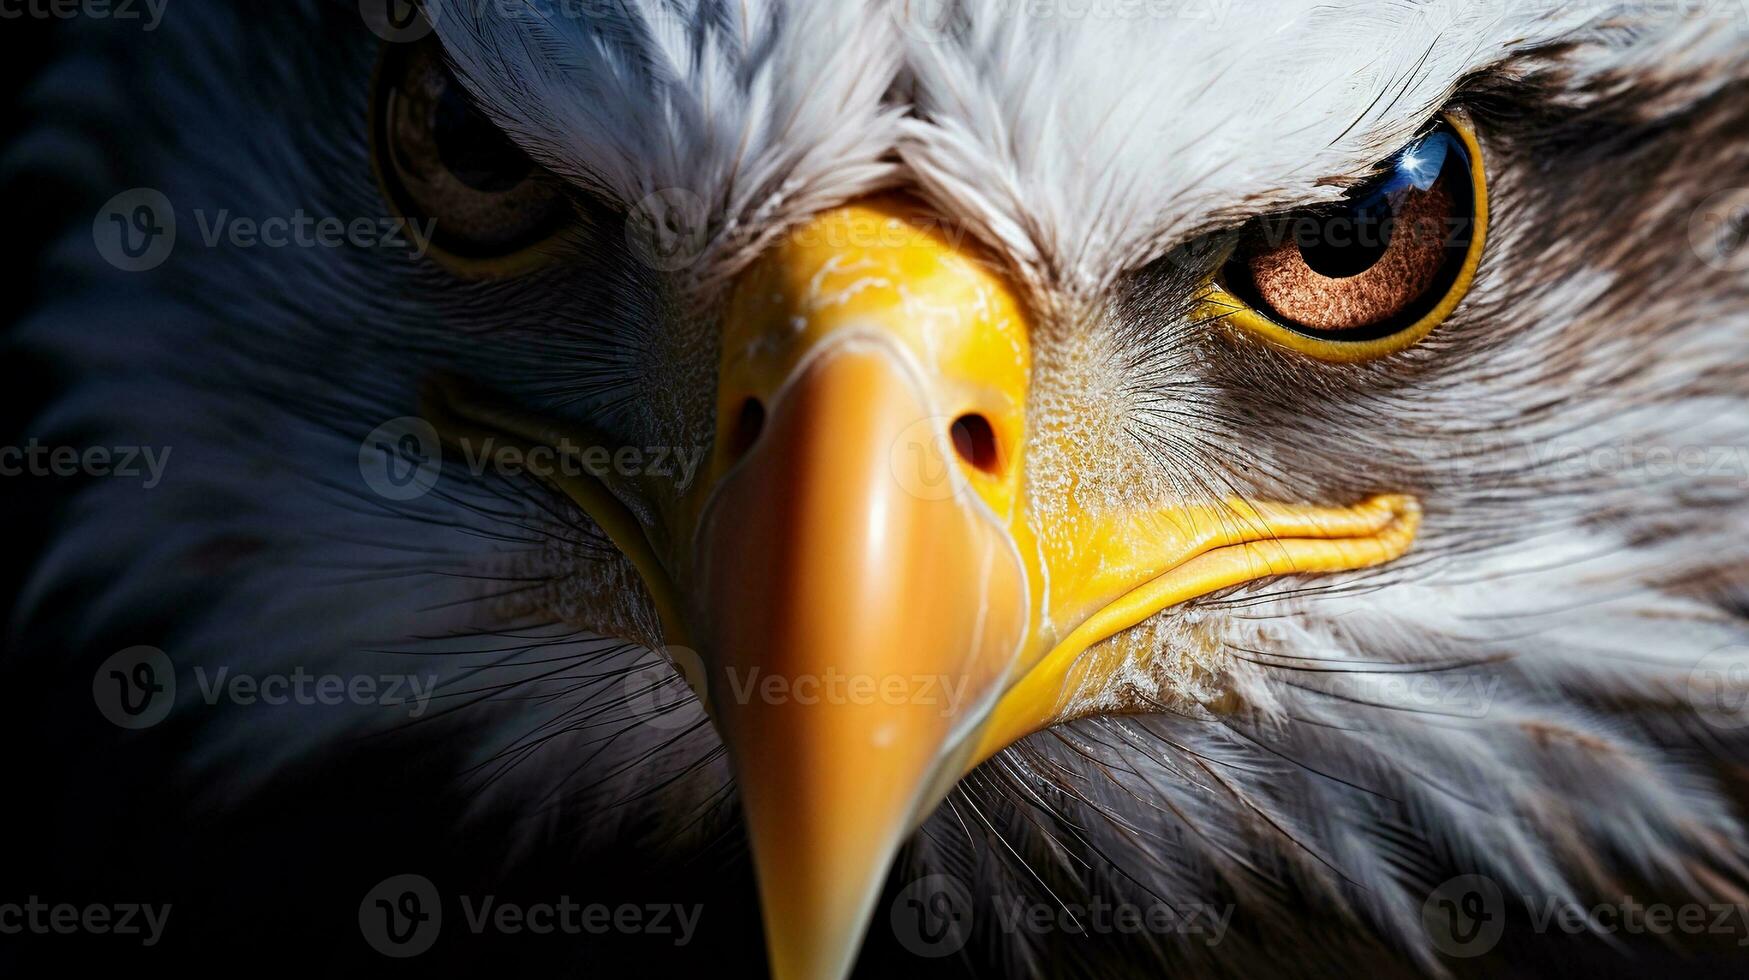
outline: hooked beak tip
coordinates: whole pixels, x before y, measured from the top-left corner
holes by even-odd
[[[700,527],[698,551],[712,710],[736,771],[759,881],[776,977],[843,977],[850,968],[889,864],[903,839],[955,781],[1026,634],[1027,581],[1009,533],[972,493],[920,494],[892,471],[888,448],[919,420],[935,417],[921,376],[895,348],[851,335],[810,356],[772,403],[758,439],[716,489]]]

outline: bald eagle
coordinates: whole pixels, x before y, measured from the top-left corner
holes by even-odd
[[[1663,3],[1358,0],[294,0],[266,5],[183,0],[132,19],[87,3],[43,41],[3,163],[13,198],[30,197],[30,292],[5,333],[9,374],[28,392],[5,463],[32,482],[8,515],[27,548],[6,636],[9,855],[0,942],[19,962],[139,961],[141,941],[117,928],[122,903],[162,904],[161,957],[356,973],[693,969],[800,980],[868,976],[1504,975],[1575,964],[1619,974],[1666,962],[1741,971],[1749,929],[1742,757],[1749,686],[1749,12],[1739,0]]]

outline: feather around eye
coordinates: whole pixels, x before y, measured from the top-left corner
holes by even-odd
[[[557,183],[473,106],[464,89],[448,68],[434,40],[415,44],[386,45],[373,81],[371,134],[373,165],[384,196],[397,212],[420,227],[430,224],[431,254],[452,271],[471,278],[513,275],[538,266],[545,259],[540,247],[572,220],[571,210]]]
[[[1242,233],[1238,248],[1206,295],[1211,313],[1273,343],[1322,360],[1359,362],[1399,351],[1421,340],[1454,310],[1467,291],[1481,257],[1487,222],[1487,192],[1480,148],[1466,120],[1453,115],[1395,157],[1381,175],[1340,206],[1260,219]]]

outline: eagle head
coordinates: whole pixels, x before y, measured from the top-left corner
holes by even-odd
[[[60,279],[13,329],[15,343],[65,374],[38,427],[50,439],[173,446],[160,486],[97,480],[60,500],[19,615],[22,634],[88,673],[123,645],[154,642],[179,672],[430,672],[439,693],[428,717],[357,702],[266,715],[180,688],[173,714],[194,736],[174,765],[220,783],[219,811],[364,735],[392,733],[412,759],[439,749],[477,820],[503,862],[580,862],[615,849],[655,862],[748,849],[773,976],[846,977],[890,890],[947,879],[994,962],[1015,969],[1164,962],[1242,974],[1317,922],[1405,968],[1438,969],[1423,906],[1454,875],[1576,902],[1627,876],[1688,895],[1734,894],[1745,840],[1721,746],[1737,745],[1749,578],[1748,45],[1731,5],[1320,2],[1002,3],[426,0],[421,9],[310,0],[248,11],[192,1],[137,45],[95,29],[69,34],[13,168],[69,168],[97,211],[44,259]],[[1148,936],[1089,950],[982,915],[1012,894],[1236,909],[1219,952]],[[175,244],[153,262],[127,246],[169,229]],[[124,94],[82,78],[149,78]],[[121,131],[123,160],[97,149]]]

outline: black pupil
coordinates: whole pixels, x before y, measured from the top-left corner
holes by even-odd
[[[439,155],[446,168],[462,183],[475,190],[488,193],[500,193],[515,187],[528,177],[533,164],[510,139],[472,107],[458,83],[449,78],[438,101],[434,122],[434,133]]]
[[[1358,275],[1373,267],[1386,251],[1390,243],[1393,211],[1390,194],[1379,194],[1326,216],[1302,218],[1295,223],[1294,235],[1304,261],[1315,273],[1330,278],[1346,278]]]

